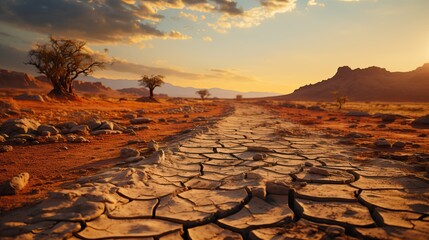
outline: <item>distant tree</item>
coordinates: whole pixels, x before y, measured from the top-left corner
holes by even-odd
[[[333,91],[332,94],[334,97],[338,105],[338,109],[341,110],[343,105],[348,101],[348,100],[347,96],[345,96],[341,95],[338,91]]]
[[[86,76],[94,72],[98,68],[104,68],[105,63],[101,61],[97,61],[85,46],[86,42],[77,40],[65,39],[57,39],[51,36],[49,43],[43,44],[36,44],[34,48],[29,51],[29,60],[25,63],[36,67],[39,73],[44,74],[51,82],[53,86],[53,90],[48,95],[55,98],[72,99],[76,99],[72,83],[78,76],[82,74]]]
[[[163,80],[165,77],[161,75],[153,75],[149,76],[145,75],[139,80],[140,87],[141,86],[148,88],[150,93],[150,98],[153,99],[154,97],[154,93],[153,95],[154,90],[156,87],[160,87],[164,82]]]
[[[196,91],[196,95],[197,93],[203,101],[209,96],[210,96],[210,94],[208,90],[206,89],[203,89]]]
[[[236,100],[240,101],[241,100],[243,99],[243,95],[239,94],[236,95]]]

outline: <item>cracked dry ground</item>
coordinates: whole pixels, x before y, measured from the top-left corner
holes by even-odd
[[[315,134],[304,136],[279,135],[279,129],[293,129],[295,125],[280,121],[267,110],[253,105],[237,105],[235,111],[205,131],[171,143],[164,149],[166,154],[157,164],[148,164],[143,161],[101,172],[97,175],[80,179],[72,186],[50,195],[48,199],[35,206],[16,210],[0,218],[0,238],[7,238],[51,239],[60,238],[85,239],[139,238],[146,239],[347,239],[359,238],[394,239],[429,239],[429,180],[424,176],[419,176],[408,171],[405,163],[379,159],[371,159],[364,161],[354,161],[352,149],[321,138]]]

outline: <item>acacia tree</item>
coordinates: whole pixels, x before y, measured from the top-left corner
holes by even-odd
[[[347,96],[340,95],[339,92],[335,91],[331,93],[333,94],[332,95],[336,98],[335,99],[338,105],[338,109],[341,110],[343,105],[348,101],[348,100]]]
[[[196,90],[196,94],[200,95],[200,98],[204,101],[209,95],[210,97],[210,94],[208,90],[206,89],[202,89],[197,91]]]
[[[241,100],[243,99],[243,95],[239,94],[236,95],[236,100],[240,101]]]
[[[53,90],[48,95],[56,98],[71,99],[75,99],[76,96],[73,89],[72,83],[80,74],[87,75],[99,68],[104,68],[105,63],[101,61],[96,61],[92,55],[85,46],[86,42],[78,40],[64,39],[57,39],[51,36],[49,43],[43,44],[36,44],[34,48],[29,51],[29,60],[25,63],[36,67],[39,73],[44,74],[51,82],[53,86]]]
[[[145,75],[139,80],[139,85],[140,85],[149,89],[150,94],[150,98],[153,99],[153,95],[154,90],[156,87],[160,87],[164,82],[163,80],[165,77],[161,75],[153,75],[149,76]]]

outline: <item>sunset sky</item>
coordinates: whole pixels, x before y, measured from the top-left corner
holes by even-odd
[[[338,67],[347,65],[353,68],[373,66],[380,66],[392,71],[411,71],[429,60],[429,0],[145,0],[0,0],[0,68],[24,71],[32,70],[31,66],[23,65],[28,51],[35,42],[45,43],[49,35],[85,40],[95,53],[108,49],[109,61],[115,62],[107,70],[96,72],[95,76],[116,79],[137,79],[143,74],[161,74],[166,76],[166,81],[175,85],[202,88],[216,87],[242,91],[257,91],[289,93],[300,86],[326,79],[334,75]]]

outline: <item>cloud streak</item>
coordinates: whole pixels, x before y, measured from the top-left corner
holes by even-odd
[[[199,18],[206,19],[200,14],[211,13],[211,22],[207,21],[207,26],[219,32],[226,32],[234,28],[249,28],[260,25],[264,21],[274,17],[278,14],[293,11],[296,7],[297,0],[255,0],[257,4],[246,8],[240,5],[238,0],[89,0],[85,1],[77,0],[2,0],[0,6],[0,21],[12,26],[48,35],[52,34],[65,37],[83,39],[95,43],[136,43],[151,39],[175,39],[184,40],[192,37],[176,29],[163,29],[159,26],[165,19],[176,18],[187,19],[197,23]],[[309,0],[307,5],[322,5],[317,0]],[[337,0],[345,2],[356,2],[360,0]],[[177,16],[169,16],[174,13]]]
[[[98,60],[106,62],[106,70],[124,73],[129,73],[137,75],[143,75],[160,74],[172,79],[182,79],[198,81],[207,80],[228,81],[249,82],[256,81],[252,78],[241,74],[235,70],[217,69],[211,69],[202,73],[196,73],[187,71],[172,67],[157,67],[141,64],[133,63],[123,59],[112,58],[104,52],[100,52],[94,51],[89,48],[85,50]],[[33,74],[37,74],[35,70],[32,66],[23,64],[28,60],[28,52],[20,49],[5,45],[0,43],[0,50],[3,54],[0,55],[0,65],[4,68],[17,71],[21,71]]]

